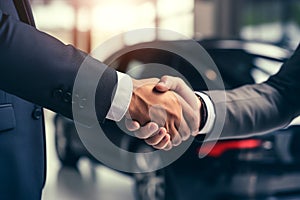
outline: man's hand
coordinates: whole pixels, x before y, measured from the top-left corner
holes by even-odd
[[[140,138],[145,139],[146,143],[153,146],[155,148],[168,150],[186,140],[192,135],[196,135],[198,133],[200,124],[200,110],[201,104],[199,100],[190,88],[185,83],[182,79],[175,77],[165,76],[161,78],[160,82],[153,87],[152,90],[156,96],[155,102],[163,108],[166,112],[166,116],[165,125],[163,125],[164,120],[162,120],[162,110],[156,108],[149,112],[147,120],[143,119],[140,121],[134,118],[126,121],[126,126],[128,130],[135,131],[135,135]],[[179,116],[179,107],[181,107],[181,116]],[[148,86],[144,88],[151,93]],[[138,96],[142,94],[138,92]],[[144,102],[144,106],[148,103]],[[136,110],[136,113],[141,113]],[[133,94],[133,101],[135,98]],[[132,110],[128,112],[131,114]],[[151,119],[151,111],[152,112],[152,118]],[[157,93],[156,91],[160,92],[162,93]],[[148,109],[144,108],[142,109],[146,110]],[[139,118],[143,118],[140,115]]]
[[[126,117],[138,122],[143,125],[152,121],[156,123],[160,127],[164,127],[166,131],[171,137],[174,145],[180,144],[182,140],[181,135],[178,133],[179,129],[184,138],[188,136],[190,132],[190,130],[186,122],[183,117],[182,108],[182,99],[173,92],[171,91],[167,91],[163,93],[159,92],[155,89],[155,84],[145,84],[134,89],[131,101]],[[145,139],[145,135],[137,135],[137,137]]]

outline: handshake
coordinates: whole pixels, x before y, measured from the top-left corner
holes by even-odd
[[[191,135],[195,136],[199,133],[201,117],[200,114],[202,108],[202,104],[199,98],[194,93],[185,83],[182,79],[175,77],[167,76],[163,76],[160,80],[156,78],[145,79],[137,80],[133,79],[133,90],[130,104],[125,116],[126,116],[125,124],[127,129],[133,132],[137,138],[144,139],[147,144],[152,146],[157,149],[170,150],[173,146],[177,146],[183,141],[187,140]]]

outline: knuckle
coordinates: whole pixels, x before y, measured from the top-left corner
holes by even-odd
[[[179,83],[180,83],[181,79],[182,78],[176,77],[174,77],[174,80]]]
[[[172,149],[172,145],[169,145],[163,149],[166,151],[168,151]]]
[[[183,142],[184,141],[189,140],[187,139],[191,136],[188,134],[182,137]]]
[[[161,77],[161,80],[165,81],[165,80],[169,79],[169,77],[171,76],[165,75]]]
[[[178,140],[172,144],[175,146],[176,146],[180,145],[182,142],[182,140]]]
[[[149,142],[151,142],[150,146],[151,145],[155,145],[159,144],[162,140],[162,138],[157,137],[153,137],[149,139]]]
[[[135,132],[134,134],[137,138],[141,139],[145,139],[143,140],[147,139],[147,136],[146,135],[139,132]]]
[[[162,142],[156,145],[152,145],[153,147],[157,149],[161,149],[165,148],[166,144],[167,143]]]
[[[145,140],[146,144],[151,146],[152,145],[153,145],[149,140],[145,139],[144,142]]]
[[[184,79],[178,78],[178,80],[180,84],[183,84],[186,83],[182,80]]]
[[[179,85],[179,87],[183,85],[185,83],[182,78],[176,77],[176,81]]]
[[[150,139],[149,140],[145,139],[145,142],[149,145],[151,146],[156,145],[156,142]]]
[[[182,140],[181,137],[176,137],[172,140],[172,144],[175,146],[179,146],[177,145],[181,144]]]
[[[155,82],[157,82],[161,79],[157,78],[153,78],[154,83]]]
[[[182,138],[183,141],[186,141],[189,137],[191,133],[190,134],[190,130],[186,130],[188,131],[183,131]]]
[[[156,145],[150,145],[155,149],[159,149],[157,150],[162,149],[160,148]]]

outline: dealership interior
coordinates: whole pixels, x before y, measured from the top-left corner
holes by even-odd
[[[191,40],[201,45],[211,57],[223,78],[226,90],[247,84],[264,82],[270,76],[276,73],[296,48],[300,40],[300,0],[122,0],[30,0],[37,28],[56,37],[66,44],[71,44],[80,49],[91,54],[110,42],[112,49],[106,49],[99,59],[120,71],[130,73],[130,69],[141,64],[158,63],[172,67],[184,76],[195,90],[207,89],[193,75],[193,71],[185,59],[171,53],[142,48],[138,45],[158,42],[170,42],[174,45],[183,45],[178,41]],[[199,157],[200,151],[206,151],[196,138],[185,152],[177,160],[158,170],[144,173],[129,173],[107,166],[92,155],[78,136],[74,122],[49,110],[45,110],[47,158],[47,177],[42,200],[120,200],[189,200],[193,199],[216,200],[243,199],[289,200],[300,199],[300,148],[297,144],[300,140],[300,121],[297,117],[288,128],[271,132],[267,134],[245,139],[236,139],[217,142],[214,147],[207,152],[204,158]],[[108,129],[113,136],[112,140],[118,137],[119,146],[129,151],[149,151],[149,147],[135,138],[121,133],[110,123]],[[137,165],[144,169],[149,164],[145,158],[137,157]],[[204,79],[214,79],[216,73],[212,70],[206,70]],[[133,30],[148,30],[143,34],[131,34]],[[167,30],[177,34],[164,34],[159,30]],[[143,72],[133,72],[133,76],[139,77]]]

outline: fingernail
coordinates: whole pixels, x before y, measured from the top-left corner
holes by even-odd
[[[160,82],[157,84],[164,86],[167,84],[164,82]]]
[[[151,124],[150,129],[151,132],[153,132],[157,131],[158,128],[157,125],[153,124]]]
[[[159,135],[164,135],[164,131],[162,130],[160,130],[159,133]]]
[[[163,140],[166,141],[168,141],[168,137],[166,136],[164,136]]]

